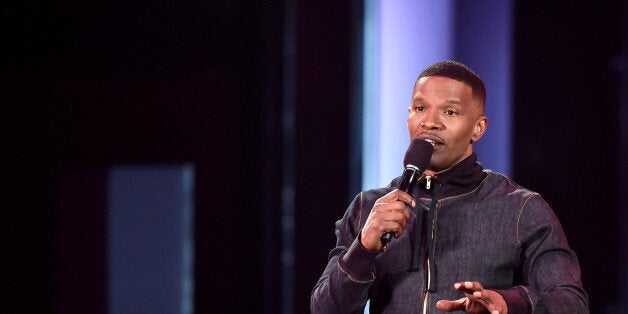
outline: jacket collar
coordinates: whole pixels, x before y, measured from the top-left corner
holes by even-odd
[[[477,161],[477,155],[473,152],[471,155],[463,160],[447,171],[437,174],[432,177],[431,189],[427,190],[424,182],[419,185],[419,191],[420,195],[431,196],[435,188],[438,188],[438,198],[462,194],[470,191],[477,187],[487,175],[483,170],[483,166]]]

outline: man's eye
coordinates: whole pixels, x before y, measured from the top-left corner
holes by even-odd
[[[453,110],[447,110],[446,109],[445,114],[448,115],[452,116],[457,114],[457,112]]]
[[[414,110],[420,112],[425,111],[425,107],[421,106],[416,106],[415,105]]]

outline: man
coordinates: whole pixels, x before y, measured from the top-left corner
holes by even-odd
[[[361,313],[370,299],[370,313],[426,313],[458,311],[477,313],[588,313],[588,300],[580,280],[580,270],[576,255],[569,247],[561,226],[553,212],[539,194],[521,187],[503,175],[482,169],[471,146],[482,137],[487,128],[488,120],[484,113],[486,93],[483,81],[465,65],[450,60],[429,66],[421,73],[414,87],[407,122],[410,139],[421,138],[431,143],[435,149],[422,179],[410,195],[398,189],[400,178],[395,179],[388,187],[361,192],[353,201],[341,220],[336,222],[337,246],[330,252],[328,265],[311,294],[311,311],[315,313]],[[381,236],[393,231],[395,239],[384,247]]]

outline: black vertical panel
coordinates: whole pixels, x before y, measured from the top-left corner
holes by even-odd
[[[55,266],[55,256],[81,247],[86,239],[72,239],[66,216],[73,213],[59,211],[58,197],[67,204],[78,200],[67,199],[73,186],[84,188],[78,179],[66,175],[67,169],[104,168],[120,163],[160,164],[190,162],[197,168],[195,216],[195,310],[199,313],[255,312],[263,307],[263,285],[264,260],[263,207],[274,199],[262,201],[263,160],[272,160],[271,174],[281,165],[272,155],[266,159],[262,157],[265,103],[276,101],[276,87],[266,81],[279,79],[266,72],[266,56],[279,54],[275,45],[266,46],[266,42],[281,42],[270,29],[282,21],[262,16],[276,9],[276,2],[220,1],[85,1],[61,0],[42,2],[4,1],[0,16],[0,34],[4,39],[0,57],[0,103],[2,107],[2,178],[10,186],[2,195],[4,231],[9,234],[8,273],[4,311],[19,313],[49,313],[58,310],[54,305],[65,302],[65,295],[55,295],[55,286],[64,284],[68,265]],[[89,289],[78,289],[83,306],[101,309],[105,281],[98,277]],[[86,251],[88,260],[96,259],[103,264],[100,243]],[[66,241],[61,248],[53,238],[57,231]],[[96,189],[81,194],[86,197]],[[77,220],[90,217],[71,216]],[[55,224],[56,216],[63,221]]]
[[[622,39],[621,80],[621,107],[620,111],[621,127],[621,136],[620,171],[621,175],[620,180],[620,204],[621,211],[620,218],[618,222],[620,230],[619,250],[621,255],[620,265],[628,265],[628,194],[622,191],[628,191],[628,65],[628,0],[622,0],[622,8],[621,12],[622,22]],[[628,311],[628,266],[620,267],[620,294],[621,306],[619,310],[626,312]]]
[[[83,313],[106,314],[109,308],[108,299],[108,230],[107,217],[108,205],[107,196],[108,174],[107,169],[69,169],[60,173],[58,182],[53,242],[54,248],[54,256],[52,260],[54,289],[54,313]]]
[[[514,104],[514,177],[521,184],[541,193],[555,211],[562,223],[571,246],[579,256],[585,289],[589,292],[592,313],[613,313],[618,302],[618,274],[620,269],[618,248],[619,188],[619,116],[620,92],[618,64],[621,39],[620,1],[609,1],[592,4],[576,4],[570,1],[518,1],[515,9]]]
[[[283,16],[282,57],[282,97],[281,128],[282,132],[281,143],[282,150],[281,155],[281,186],[280,246],[281,274],[280,279],[280,301],[281,313],[293,313],[295,306],[294,290],[295,286],[295,263],[294,259],[295,235],[295,184],[296,176],[295,172],[296,166],[296,126],[297,122],[296,113],[296,69],[297,9],[298,5],[296,0],[284,0]]]
[[[296,219],[295,264],[295,313],[308,313],[310,292],[325,266],[328,251],[335,245],[333,223],[340,218],[348,204],[347,195],[348,191],[350,121],[351,95],[351,29],[352,21],[350,1],[324,1],[299,2],[297,12],[296,119],[295,215]]]
[[[264,40],[263,52],[264,66],[262,71],[264,91],[263,109],[261,113],[261,134],[259,155],[261,180],[259,184],[261,194],[259,211],[262,218],[262,231],[261,256],[262,282],[259,288],[262,299],[262,308],[260,312],[268,314],[281,313],[282,298],[281,267],[281,240],[283,236],[281,228],[281,189],[283,182],[282,176],[283,166],[282,143],[283,137],[282,118],[283,102],[282,98],[284,61],[282,57],[283,45],[284,21],[286,14],[282,1],[266,1],[263,8]]]
[[[3,76],[0,88],[0,102],[3,108],[0,126],[3,151],[0,165],[2,181],[2,190],[0,200],[2,211],[2,229],[5,246],[3,261],[4,286],[2,292],[4,301],[3,311],[15,313],[35,313],[52,312],[54,284],[52,273],[54,267],[53,260],[55,255],[51,242],[54,237],[54,226],[51,222],[55,219],[53,208],[55,201],[54,192],[51,188],[55,180],[50,168],[50,162],[46,159],[49,152],[48,136],[45,131],[46,120],[41,113],[31,111],[31,107],[40,100],[39,96],[31,92],[30,88],[23,89],[23,86],[35,86],[31,82],[36,80],[10,80]]]

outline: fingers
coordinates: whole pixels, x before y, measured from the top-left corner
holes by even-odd
[[[476,300],[480,300],[490,302],[490,298],[489,300],[485,299],[490,297],[492,295],[488,292],[491,290],[485,290],[482,285],[478,282],[471,282],[467,281],[465,282],[461,282],[454,284],[454,289],[464,292],[467,297]]]
[[[362,230],[361,241],[363,246],[370,250],[377,251],[381,249],[381,236],[386,233],[390,232],[394,232],[396,238],[400,237],[403,231],[407,227],[407,223],[411,216],[407,206],[415,206],[416,204],[413,198],[407,193],[400,190],[395,190],[378,199],[372,209]]]
[[[475,281],[463,281],[454,284],[454,289],[464,292],[465,296],[464,298],[453,301],[447,300],[441,300],[436,302],[436,306],[439,310],[448,312],[457,311],[463,311],[469,313],[484,313],[489,312],[492,314],[507,313],[508,306],[500,294],[492,290],[484,289],[480,283]]]
[[[482,297],[482,292],[484,289],[479,282],[473,282],[468,281],[464,282],[459,282],[454,284],[454,289],[464,292],[466,297],[473,301],[486,301]]]
[[[454,284],[454,288],[465,293],[466,298],[465,311],[472,312],[488,310],[490,313],[495,314],[501,313],[507,309],[507,306],[502,296],[498,293],[492,290],[486,289],[478,282],[464,281],[466,282],[459,282]]]
[[[406,206],[415,207],[416,205],[414,198],[407,193],[398,189],[390,192],[376,201],[373,209],[380,212],[387,211],[399,211],[404,213],[406,219],[410,219],[410,213]]]
[[[412,196],[409,194],[405,192],[398,189],[394,190],[383,196],[376,201],[376,204],[385,203],[389,203],[397,201],[401,201],[409,206],[413,207],[416,205]]]
[[[480,291],[484,289],[480,283],[478,282],[473,282],[468,281],[464,282],[459,282],[454,284],[454,288],[459,291],[466,292],[464,293],[472,294],[476,291]]]
[[[395,232],[395,237],[398,238],[403,230],[405,230],[407,222],[410,217],[410,212],[407,207],[408,206],[414,207],[416,204],[413,198],[408,194],[400,190],[394,190],[377,200],[371,212],[370,218],[373,220],[382,223],[377,225],[380,229],[381,234],[393,231]]]
[[[405,192],[398,189],[387,194],[381,198],[375,203],[377,203],[380,201],[387,202],[396,201],[400,201],[404,202],[407,206],[415,207],[416,205],[415,201],[411,195]]]
[[[383,234],[389,232],[395,232],[397,238],[401,233],[406,228],[409,217],[401,210],[386,210],[382,211],[374,208],[369,217],[373,221],[377,220],[379,222],[372,227],[377,230]]]
[[[405,228],[410,217],[409,211],[402,205],[396,203],[382,204],[378,204],[373,207],[366,222],[365,227],[369,226],[382,234],[393,231],[398,236]]]

